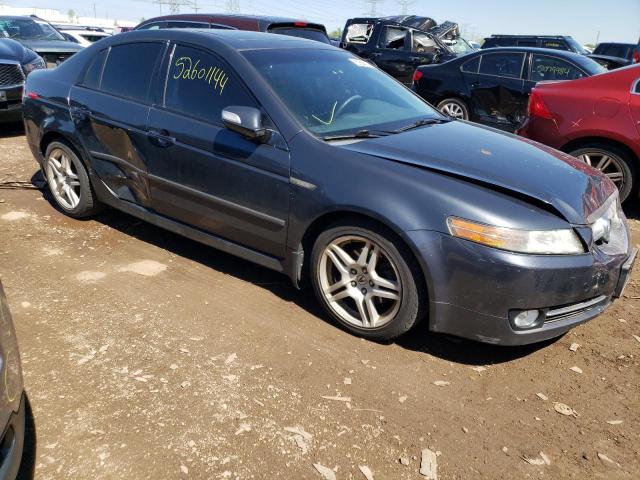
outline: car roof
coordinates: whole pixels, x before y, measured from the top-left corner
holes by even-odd
[[[158,21],[171,20],[181,20],[185,19],[196,20],[196,19],[207,20],[213,17],[220,19],[249,20],[264,21],[272,23],[288,23],[301,22],[308,23],[312,25],[317,24],[314,22],[309,22],[298,19],[286,17],[259,15],[229,14],[219,13],[188,13],[184,14],[174,14],[155,17],[151,18],[140,23],[141,24]]]
[[[537,35],[515,34],[492,34],[489,38],[539,38],[556,39],[563,38],[561,39],[568,38],[572,38],[571,36],[565,35]]]
[[[487,48],[471,53],[474,54],[479,53],[479,54],[502,51],[525,52],[550,55],[561,57],[565,57],[577,60],[585,58],[589,58],[584,55],[565,50],[543,48],[520,46],[506,46],[504,47],[497,47]]]
[[[235,50],[241,51],[265,49],[289,49],[293,48],[323,50],[337,50],[331,45],[303,38],[277,34],[242,30],[210,29],[195,29],[188,28],[182,29],[138,30],[110,37],[115,41],[119,39],[134,39],[147,37],[154,38],[162,38],[181,41],[189,39],[193,41],[199,40],[205,43],[221,43]]]

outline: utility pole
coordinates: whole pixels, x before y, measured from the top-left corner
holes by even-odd
[[[240,5],[240,0],[226,0],[225,5],[225,12],[230,13],[239,13],[241,12]]]
[[[383,2],[385,0],[365,0],[365,5],[368,9],[365,13],[365,15],[372,17],[376,17],[378,16],[377,5]]]
[[[597,31],[597,33],[595,45],[597,46],[599,43],[600,31]]]
[[[401,7],[401,11],[402,15],[407,15],[408,13],[408,6],[413,4],[415,2],[412,0],[398,0],[398,3]]]
[[[192,6],[192,0],[152,0],[151,3],[157,4],[160,6],[160,10],[162,10],[162,5],[168,5],[171,14],[179,13],[181,6]]]
[[[95,18],[97,18],[96,8],[96,4],[94,1],[93,6],[94,19]]]

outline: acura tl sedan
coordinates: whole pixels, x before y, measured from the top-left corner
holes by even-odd
[[[428,330],[499,344],[524,344],[559,336],[574,326],[597,316],[621,295],[635,257],[615,185],[604,175],[574,158],[525,139],[445,117],[392,78],[349,52],[306,39],[241,31],[172,29],[134,32],[106,39],[75,55],[55,70],[35,72],[27,79],[24,115],[29,146],[46,176],[53,201],[61,211],[73,217],[87,217],[106,204],[157,225],[288,275],[297,287],[310,283],[327,313],[347,330],[370,339],[390,340],[414,328],[415,334]]]

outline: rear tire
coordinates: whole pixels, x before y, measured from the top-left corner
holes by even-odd
[[[625,200],[633,193],[637,192],[638,185],[637,168],[633,158],[628,152],[614,145],[609,145],[605,143],[591,143],[569,152],[573,156],[599,170],[611,179],[618,188],[621,201]]]
[[[470,116],[469,114],[469,110],[465,102],[459,99],[455,98],[448,98],[438,103],[437,108],[440,112],[452,118],[462,120],[469,120]]]
[[[43,170],[51,194],[57,206],[66,214],[75,218],[84,218],[93,215],[99,211],[101,206],[97,200],[89,179],[86,168],[74,150],[66,141],[53,141],[47,146]]]
[[[311,279],[315,294],[322,306],[335,321],[352,333],[373,340],[388,341],[400,336],[418,323],[426,315],[427,295],[421,271],[409,249],[397,236],[374,222],[363,219],[350,219],[332,225],[318,236],[311,253]]]

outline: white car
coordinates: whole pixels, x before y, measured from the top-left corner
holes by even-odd
[[[74,42],[84,47],[89,46],[95,42],[111,35],[103,30],[98,28],[86,27],[80,27],[59,25],[55,28],[69,40]]]

